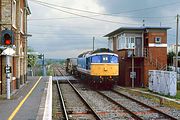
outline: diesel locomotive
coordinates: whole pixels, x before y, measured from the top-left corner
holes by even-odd
[[[109,49],[103,48],[93,51],[89,51],[79,55],[77,59],[77,64],[76,68],[74,68],[76,71],[76,75],[81,78],[81,80],[96,88],[104,88],[108,89],[113,87],[114,83],[118,80],[119,72],[119,66],[118,59],[118,55]]]

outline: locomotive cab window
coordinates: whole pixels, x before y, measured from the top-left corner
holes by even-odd
[[[100,63],[101,61],[101,56],[93,56],[92,59],[92,63]]]
[[[118,57],[116,56],[110,56],[110,63],[118,63]]]

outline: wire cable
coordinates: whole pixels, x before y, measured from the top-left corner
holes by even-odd
[[[107,20],[95,18],[83,15],[82,15],[75,13],[70,12],[54,7],[52,7],[52,6],[41,3],[34,2],[36,3],[43,6],[54,9],[59,11],[73,15],[78,16],[85,18],[91,19],[94,20],[106,22],[110,23],[114,23],[118,24],[116,23],[121,24],[134,25],[138,25],[140,24],[136,24],[124,23],[116,21]]]
[[[176,2],[165,4],[155,6],[143,8],[131,10],[119,12],[117,13],[110,13],[112,14],[105,13],[101,13],[85,10],[83,10],[75,8],[67,7],[54,4],[50,3],[37,0],[29,0],[32,1],[44,4],[49,5],[56,7],[65,8],[66,9],[78,11],[83,12],[92,13],[90,14],[104,15],[108,15],[109,16],[118,14],[127,13],[135,12],[140,11],[146,10],[153,9],[161,7],[169,6],[173,5],[180,4],[180,2]],[[167,16],[168,17],[175,17],[173,16]],[[153,18],[157,18],[156,17],[153,17]],[[165,16],[163,16],[163,17],[167,17]],[[158,18],[159,18],[161,17],[157,17]]]

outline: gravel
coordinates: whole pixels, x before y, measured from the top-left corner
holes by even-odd
[[[60,84],[60,89],[61,87],[62,92],[66,107],[67,111],[68,114],[70,119],[75,119],[79,120],[85,118],[87,119],[85,120],[94,120],[94,116],[93,118],[92,114],[88,114],[89,109],[86,107],[79,97],[71,87],[69,84]]]
[[[132,93],[128,93],[130,92],[124,90],[119,87],[118,87],[113,88],[117,91],[122,93],[133,98],[146,104],[155,108],[168,114],[178,119],[180,119],[180,110],[178,110],[174,108],[163,106],[156,102],[155,102],[151,99],[141,96],[136,95]]]
[[[95,91],[87,89],[88,88],[85,88],[81,85],[75,85],[75,86],[81,94],[93,108],[100,117],[105,120],[120,120],[121,118],[121,120],[125,119],[123,120],[130,119],[134,119],[131,116],[119,107],[116,105],[115,105],[107,100],[107,99],[103,97]]]

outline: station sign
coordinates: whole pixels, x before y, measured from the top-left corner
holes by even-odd
[[[5,68],[5,73],[7,74],[11,73],[11,66],[6,65]]]
[[[136,78],[136,72],[130,72],[130,78]]]

